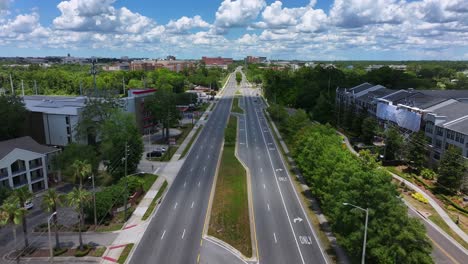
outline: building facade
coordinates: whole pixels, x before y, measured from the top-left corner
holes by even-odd
[[[54,180],[52,173],[49,173],[51,170],[50,162],[52,157],[60,151],[59,149],[42,145],[39,144],[30,137],[23,137],[0,142],[0,187],[5,187],[13,189],[20,188],[24,186],[28,186],[29,190],[35,192],[41,191],[47,189],[49,186],[49,182]]]
[[[380,85],[375,85],[368,83],[364,83],[351,88],[337,88],[335,102],[339,111],[347,111],[339,108],[353,106],[356,112],[363,111],[379,120],[381,124],[385,126],[392,125],[397,126],[405,136],[418,131],[423,130],[426,136],[426,142],[420,142],[427,146],[428,152],[432,161],[438,161],[446,149],[450,146],[458,147],[462,152],[464,157],[468,159],[468,91],[464,90],[416,90],[412,89],[400,90],[396,90],[388,89]]]

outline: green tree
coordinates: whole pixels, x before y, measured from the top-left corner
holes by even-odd
[[[82,187],[77,188],[75,187],[71,192],[67,194],[67,199],[69,206],[73,207],[78,214],[79,216],[78,230],[79,234],[79,250],[83,250],[82,228],[83,227],[84,219],[84,207],[91,199],[91,194],[87,191],[81,188]]]
[[[466,172],[466,162],[464,159],[460,148],[452,146],[449,147],[442,156],[439,167],[438,172],[438,177],[437,182],[441,185],[445,187],[454,192],[458,191],[461,186],[463,181],[463,177]]]
[[[267,109],[268,112],[273,120],[278,123],[281,124],[286,121],[288,117],[288,113],[284,107],[278,104],[270,104],[270,105]]]
[[[333,105],[328,97],[325,92],[322,92],[316,101],[315,105],[312,111],[312,115],[313,119],[323,124],[323,123],[327,123],[333,121]]]
[[[22,206],[21,206],[19,201],[16,196],[9,196],[3,203],[0,208],[0,226],[12,224],[13,235],[16,242],[16,229],[15,225],[21,224],[23,220],[25,215],[27,214],[27,210]],[[25,235],[25,249],[28,245],[27,237]]]
[[[311,124],[309,117],[305,111],[301,109],[300,109],[295,112],[295,113],[288,117],[283,128],[284,133],[286,140],[290,140],[295,136],[298,131]]]
[[[125,174],[124,158],[127,157],[127,170],[130,174],[136,170],[142,156],[144,148],[142,138],[136,124],[135,118],[131,114],[120,111],[115,111],[105,123],[102,128],[103,133],[102,136],[102,140],[100,148],[103,158],[109,161],[108,166],[108,172],[118,179]],[[124,153],[126,149],[125,144],[127,144],[127,154]]]
[[[170,91],[163,90],[159,90],[153,94],[145,103],[155,120],[160,122],[163,126],[163,134],[168,142],[169,138],[169,130],[171,126],[177,122],[180,118],[180,114],[176,106],[176,98],[175,94]]]
[[[242,74],[240,72],[236,72],[236,80],[238,85],[240,85],[240,84],[242,80]]]
[[[419,171],[423,168],[427,161],[426,139],[424,131],[419,131],[415,133],[414,133],[410,136],[407,154],[408,152],[408,160],[410,160],[413,167]]]
[[[402,152],[402,148],[404,144],[404,141],[398,129],[393,127],[389,127],[385,133],[385,157],[383,157],[387,160],[392,160],[399,159]]]
[[[54,169],[60,170],[63,175],[67,178],[73,178],[74,172],[72,164],[77,160],[85,162],[90,164],[92,168],[92,171],[96,172],[100,161],[98,157],[94,146],[87,145],[74,143],[71,143],[60,153],[53,158],[52,162]]]
[[[19,206],[22,207],[24,206],[25,202],[31,200],[33,197],[33,195],[27,186],[25,186],[18,189],[15,189],[13,194],[17,199],[19,203]],[[26,217],[28,211],[26,209],[22,215],[21,223],[22,223],[25,246],[26,249],[29,245],[28,236],[27,224]]]
[[[2,124],[4,124],[0,126],[0,141],[6,140],[20,136],[22,128],[27,116],[27,111],[21,97],[14,95],[0,95],[0,115],[2,120]]]
[[[57,208],[61,205],[64,198],[63,195],[59,194],[55,189],[48,189],[46,193],[43,195],[42,206],[46,211],[51,212],[57,212]],[[55,237],[56,243],[55,247],[56,249],[60,249],[59,235],[58,230],[58,217],[56,213],[53,217],[53,219],[55,230]]]
[[[73,175],[73,181],[75,184],[78,180],[80,188],[83,186],[82,181],[83,183],[83,179],[85,179],[92,173],[92,169],[91,164],[87,163],[89,162],[79,160],[75,160],[71,166],[71,168],[73,172],[72,177]]]
[[[362,123],[361,133],[361,137],[363,141],[367,144],[368,144],[372,143],[373,139],[377,132],[378,128],[378,123],[376,119],[372,117],[368,117],[364,119]]]
[[[77,133],[76,136],[78,140],[87,139],[88,143],[93,145],[96,144],[96,138],[102,134],[102,127],[106,120],[108,120],[111,116],[117,109],[121,108],[122,104],[119,99],[111,95],[105,95],[105,93],[103,97],[92,97],[88,98],[81,114],[80,119],[75,129]]]

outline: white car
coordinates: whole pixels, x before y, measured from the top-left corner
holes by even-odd
[[[32,208],[33,208],[34,204],[33,205],[32,201],[29,200],[24,203],[24,208],[28,210]]]

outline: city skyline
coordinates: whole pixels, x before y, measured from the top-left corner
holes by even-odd
[[[461,0],[447,1],[435,1],[431,0],[411,1],[382,0],[376,1],[338,0],[301,0],[279,1],[249,0],[207,2],[186,0],[174,2],[160,1],[98,0],[40,1],[0,0],[0,56],[65,56],[68,52],[75,56],[122,57],[164,57],[170,53],[182,59],[199,58],[203,55],[242,58],[247,55],[264,56],[273,59],[335,60],[418,60],[425,59],[468,60],[468,11]]]

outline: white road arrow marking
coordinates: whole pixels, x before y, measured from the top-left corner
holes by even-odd
[[[294,223],[299,222],[299,223],[303,221],[303,219],[299,217],[293,219]]]
[[[274,171],[280,172],[284,170],[280,168],[278,169],[277,169]]]

